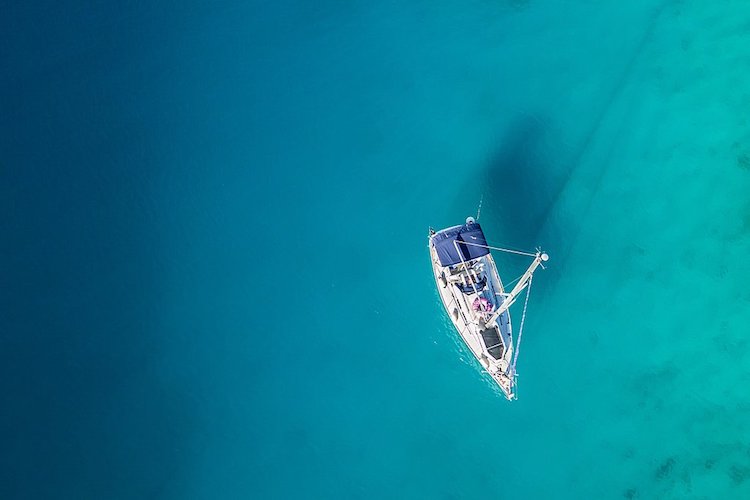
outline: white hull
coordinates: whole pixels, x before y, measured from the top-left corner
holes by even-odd
[[[442,266],[430,237],[430,254],[434,276],[439,294],[451,321],[465,343],[482,367],[491,377],[509,400],[515,399],[515,375],[512,371],[513,349],[511,318],[507,310],[487,324],[491,316],[488,312],[476,311],[476,304],[480,299],[493,305],[491,311],[497,311],[507,297],[495,263],[491,253],[455,266]],[[470,288],[467,293],[458,287],[462,284],[466,290],[465,282],[472,274],[486,277],[486,283],[480,290]]]

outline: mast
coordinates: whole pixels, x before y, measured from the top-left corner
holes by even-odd
[[[537,268],[542,262],[546,262],[549,258],[548,254],[538,251],[535,255],[534,260],[510,293],[505,298],[502,305],[493,313],[485,324],[485,327],[489,328],[494,321],[513,304],[520,293],[529,283],[533,274]]]

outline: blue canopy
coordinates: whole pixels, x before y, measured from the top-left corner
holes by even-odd
[[[475,259],[483,256],[489,254],[485,237],[479,224],[475,222],[446,229],[437,233],[431,237],[442,266],[450,266],[458,264],[464,261]]]

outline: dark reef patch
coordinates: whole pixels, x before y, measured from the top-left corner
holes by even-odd
[[[742,169],[748,171],[750,171],[750,153],[745,152],[737,156],[737,166]]]
[[[735,485],[741,484],[747,480],[750,476],[750,467],[746,466],[742,466],[735,464],[733,464],[728,471],[729,476],[732,480]]]
[[[654,474],[654,478],[661,480],[668,478],[671,474],[675,465],[676,461],[674,457],[669,457],[659,464],[659,466],[655,469]]]

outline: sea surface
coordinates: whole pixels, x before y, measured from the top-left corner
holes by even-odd
[[[750,499],[750,4],[745,0],[539,0],[43,2],[6,2],[0,16],[0,499],[412,499]],[[543,246],[552,259],[534,281],[519,363],[519,400],[508,403],[491,385],[453,331],[435,291],[427,249],[427,230],[461,223],[481,202],[481,222],[491,243],[526,249]],[[506,280],[518,276],[527,262],[505,255],[498,258]]]

